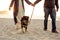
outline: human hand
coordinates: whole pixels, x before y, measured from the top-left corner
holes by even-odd
[[[9,7],[9,10],[11,10],[11,7]]]
[[[35,7],[35,4],[29,4],[34,7]]]

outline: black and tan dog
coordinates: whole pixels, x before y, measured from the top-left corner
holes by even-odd
[[[29,17],[27,16],[23,16],[21,19],[21,28],[24,33],[23,27],[24,29],[25,27],[25,33],[27,31],[27,27],[29,22]]]

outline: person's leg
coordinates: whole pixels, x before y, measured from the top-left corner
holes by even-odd
[[[18,7],[16,6],[14,6],[14,11],[13,15],[15,24],[16,25],[18,21],[17,19],[18,11]]]
[[[53,8],[51,13],[50,14],[52,21],[52,32],[57,32],[56,29],[56,13],[55,8]]]
[[[16,11],[13,15],[14,19],[14,22],[17,27],[16,29],[18,29],[16,30],[20,29],[18,20],[17,19],[18,12],[17,14]]]
[[[47,30],[48,19],[49,13],[49,9],[48,8],[44,8],[45,15],[44,18],[45,16],[44,23],[44,30]]]
[[[16,26],[17,20],[17,19],[15,15],[14,16],[14,20]]]

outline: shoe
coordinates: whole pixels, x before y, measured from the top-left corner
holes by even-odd
[[[58,31],[52,31],[52,33],[58,33]]]
[[[44,31],[47,31],[47,29],[44,29]]]

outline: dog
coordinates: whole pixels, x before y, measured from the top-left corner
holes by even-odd
[[[21,19],[21,26],[22,32],[24,32],[23,28],[25,28],[25,32],[27,32],[27,28],[29,21],[29,17],[27,16],[23,16]]]

